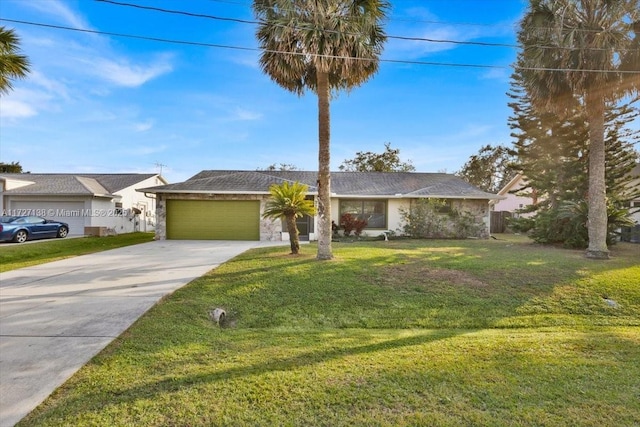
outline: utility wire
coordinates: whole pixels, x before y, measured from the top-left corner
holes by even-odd
[[[128,3],[112,0],[93,0],[98,2],[109,3],[119,6],[126,6],[141,9],[154,10],[160,12],[178,14],[203,18],[228,20],[251,24],[260,24],[263,22],[231,18],[223,18],[213,15],[188,12],[179,10],[167,9],[151,6],[144,6],[137,4]],[[423,20],[405,19],[389,19],[390,21],[409,22],[424,24],[431,24],[459,26],[472,26],[493,27],[497,26],[513,28],[516,24],[484,24],[468,22],[452,22]],[[576,28],[575,31],[587,33],[600,33],[603,29]],[[208,0],[212,2],[234,4],[251,7],[248,3],[220,0]],[[456,43],[455,40],[421,39],[427,41],[450,43]],[[503,44],[497,43],[489,43],[488,46],[498,46],[502,48]],[[539,30],[553,30],[552,28],[544,27],[538,27]],[[390,38],[402,38],[402,36],[386,36]],[[506,47],[520,47],[516,45],[503,45]],[[282,9],[290,12],[293,10]],[[549,48],[555,48],[553,45]],[[474,43],[472,42],[464,42],[467,43]]]
[[[250,20],[217,16],[208,14],[195,13],[179,10],[168,9],[151,6],[146,6],[112,0],[96,0],[94,1],[120,6],[171,14],[208,19],[254,25],[268,24],[277,27],[287,28],[289,26],[282,24],[273,24],[262,21]],[[407,41],[418,41],[423,42],[474,46],[493,47],[520,48],[520,45],[503,43],[478,42],[443,39],[438,39],[419,37],[391,35],[387,35],[386,38]],[[571,50],[571,47],[553,46],[535,45],[536,48],[553,49],[560,49]],[[590,48],[587,50],[596,51],[608,51],[611,49],[605,48]],[[338,31],[332,30],[323,30],[329,33],[339,33]],[[596,30],[580,29],[580,31],[602,31]],[[631,51],[626,49],[621,49],[621,51]],[[348,33],[340,33],[342,34],[353,35]]]
[[[157,7],[140,5],[110,0],[95,0],[95,1],[119,6],[135,8],[136,9],[147,10],[164,13],[223,21],[240,23],[245,24],[260,25],[265,22],[253,20],[248,20],[237,18],[222,17],[213,15],[189,12],[185,11],[166,9]],[[466,45],[518,48],[519,46],[511,44],[480,42],[461,41],[404,36],[386,35],[390,39],[396,39],[408,41],[420,41],[434,43],[440,43]],[[280,25],[276,24],[273,26],[282,27],[287,27],[284,25]],[[326,32],[335,33],[339,33],[332,30]]]
[[[180,40],[102,31],[69,27],[57,25],[10,19],[6,18],[0,18],[0,21],[3,21],[48,28],[79,32],[111,36],[158,42],[173,44],[187,45],[205,47],[260,52],[317,57],[335,59],[353,59],[361,61],[376,61],[376,59],[370,58],[358,58],[347,56],[326,55],[309,53],[269,50],[247,47]],[[589,70],[562,68],[526,67],[478,64],[450,63],[408,60],[380,59],[379,62],[399,64],[454,67],[465,68],[496,69],[513,69],[536,71],[578,72],[599,73],[636,74],[640,74],[640,70],[618,71],[620,70]]]

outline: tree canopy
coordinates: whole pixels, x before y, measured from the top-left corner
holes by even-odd
[[[490,193],[496,193],[506,185],[517,173],[512,164],[514,160],[513,151],[502,145],[493,146],[489,144],[482,147],[477,154],[471,156],[470,158],[456,175],[462,177],[468,182]]]
[[[386,142],[384,153],[364,152],[357,152],[354,159],[345,159],[338,169],[345,171],[370,172],[407,172],[416,171],[410,160],[406,162],[400,160],[400,149],[392,149],[390,143]]]
[[[0,162],[0,172],[3,173],[23,173],[23,169],[22,165],[18,162],[4,163],[6,162]]]
[[[12,81],[16,79],[24,78],[29,72],[30,63],[27,57],[19,53],[19,45],[20,39],[13,30],[0,25],[0,94],[7,93],[13,88]]]

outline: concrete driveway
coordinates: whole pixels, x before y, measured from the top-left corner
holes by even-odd
[[[59,261],[0,274],[0,427],[13,426],[126,329],[161,298],[233,257],[251,248],[271,244],[263,242],[177,241],[156,241]],[[289,242],[276,242],[285,245]]]

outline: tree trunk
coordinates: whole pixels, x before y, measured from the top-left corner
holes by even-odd
[[[609,259],[609,252],[607,246],[607,216],[605,170],[605,155],[604,126],[605,106],[603,98],[597,89],[588,92],[585,98],[589,127],[589,170],[588,209],[588,232],[589,242],[585,257],[597,259]]]
[[[331,238],[332,236],[331,219],[330,164],[330,108],[329,103],[330,93],[327,73],[318,71],[317,76],[318,112],[319,136],[319,156],[318,191],[318,244],[317,259],[322,260],[327,260],[332,258]]]
[[[299,243],[299,233],[297,228],[295,215],[286,216],[287,228],[289,235],[291,251],[291,254],[298,254],[300,246]]]

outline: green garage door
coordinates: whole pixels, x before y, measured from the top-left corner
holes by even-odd
[[[167,239],[197,240],[260,240],[259,229],[260,201],[215,201],[193,200],[167,200]]]

